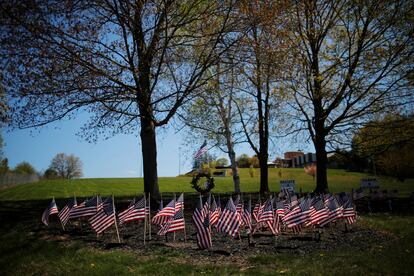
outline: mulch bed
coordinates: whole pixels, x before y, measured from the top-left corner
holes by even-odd
[[[236,262],[247,262],[248,257],[264,254],[287,253],[302,255],[310,253],[318,253],[329,254],[329,251],[340,249],[348,249],[365,251],[385,241],[396,238],[391,235],[371,228],[363,222],[363,217],[358,217],[357,222],[347,229],[343,220],[321,230],[320,240],[315,234],[315,230],[306,228],[297,234],[287,230],[276,238],[269,232],[259,232],[253,236],[252,243],[248,243],[247,235],[243,232],[241,236],[241,240],[217,233],[213,229],[213,248],[209,250],[198,250],[196,242],[196,231],[191,219],[193,207],[186,205],[186,223],[187,239],[185,243],[183,232],[177,232],[175,241],[173,241],[173,234],[168,234],[168,241],[162,236],[157,236],[158,227],[152,226],[152,239],[147,241],[146,245],[143,244],[143,222],[133,222],[119,227],[122,243],[118,245],[115,227],[111,227],[97,239],[95,232],[90,227],[88,222],[84,219],[81,227],[79,221],[70,222],[67,226],[66,231],[62,230],[57,218],[53,216],[49,227],[45,227],[39,220],[46,201],[26,201],[22,202],[0,202],[0,217],[8,229],[18,223],[24,226],[24,231],[27,235],[28,241],[41,239],[64,246],[69,246],[74,241],[78,242],[83,247],[99,250],[110,250],[116,248],[149,258],[165,253],[173,257],[177,253],[177,261],[222,264]],[[119,202],[122,207],[128,204],[127,200],[123,203]]]

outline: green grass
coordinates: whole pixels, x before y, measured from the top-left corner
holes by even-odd
[[[104,195],[114,194],[116,196],[132,196],[143,192],[143,178],[96,178],[94,179],[58,180],[43,180],[36,183],[26,184],[0,190],[0,200],[27,200],[44,199],[53,197],[60,198],[66,198],[74,195],[79,196],[90,196],[97,193]],[[279,179],[295,179],[297,190],[301,188],[304,192],[313,190],[315,186],[314,181],[311,176],[305,174],[303,169],[281,169],[281,177],[279,177],[279,169],[269,169],[269,185],[271,191],[279,191]],[[329,187],[331,192],[349,191],[354,188],[358,188],[360,179],[369,175],[360,173],[348,172],[341,170],[328,170],[328,177]],[[168,193],[173,192],[194,192],[190,185],[191,177],[180,176],[178,177],[160,177],[159,182],[160,192]],[[414,191],[414,179],[410,179],[403,182],[399,182],[392,178],[379,178],[381,190],[385,189],[389,190],[398,189],[401,196],[407,196]],[[250,177],[247,169],[240,169],[241,187],[242,192],[246,193],[259,191],[259,169],[255,169],[255,177]],[[213,192],[218,193],[230,193],[234,191],[232,177],[215,177],[215,187]]]

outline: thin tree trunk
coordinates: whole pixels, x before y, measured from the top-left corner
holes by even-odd
[[[231,165],[233,180],[235,193],[239,193],[241,192],[240,187],[240,178],[238,172],[237,166],[235,153],[233,149],[232,144],[230,149],[229,147],[229,156]]]
[[[142,155],[144,178],[144,190],[146,195],[150,194],[155,199],[159,198],[158,180],[157,171],[157,159],[156,136],[155,127],[151,119],[147,119],[147,116],[141,116],[141,130],[140,137],[141,135]]]
[[[240,180],[238,172],[236,160],[236,156],[233,145],[232,136],[231,132],[227,124],[226,127],[226,142],[227,146],[228,154],[230,161],[232,172],[234,186],[234,190],[236,194],[241,192],[240,187]]]

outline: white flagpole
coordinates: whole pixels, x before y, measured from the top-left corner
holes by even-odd
[[[144,213],[145,217],[144,224],[144,246],[146,243],[146,234],[147,218],[146,211],[147,205],[145,193],[144,191]]]
[[[114,219],[117,235],[119,244],[120,243],[121,243],[119,232],[117,223],[115,211],[114,198],[113,194],[112,193],[112,197],[113,213]]]
[[[148,218],[149,234],[149,240],[151,240],[151,208],[150,193],[148,193],[148,203],[149,211]]]

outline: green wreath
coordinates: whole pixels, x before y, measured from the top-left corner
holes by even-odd
[[[193,188],[197,191],[202,194],[205,194],[211,191],[214,187],[214,178],[209,174],[203,173],[199,173],[195,176],[194,176],[191,182],[192,188]],[[208,181],[204,182],[204,188],[199,185],[199,182],[201,178],[203,178],[204,176],[207,180]]]

